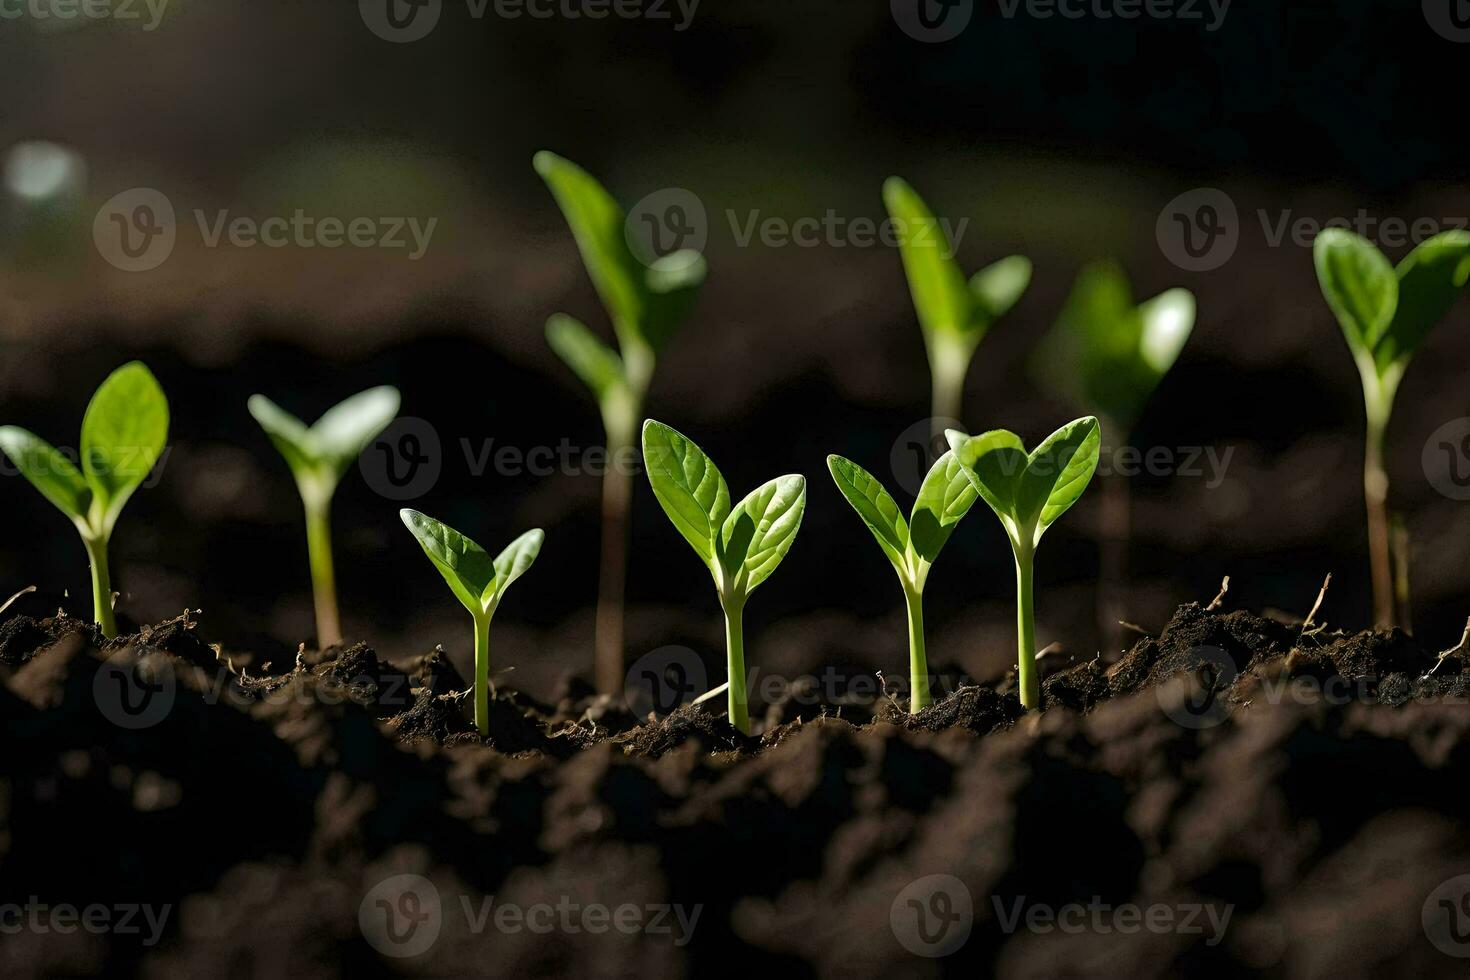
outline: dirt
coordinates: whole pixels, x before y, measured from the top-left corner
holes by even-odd
[[[91,974],[149,977],[512,976],[701,976],[766,969],[787,976],[1452,976],[1460,966],[1427,931],[1432,916],[1456,915],[1463,890],[1435,891],[1470,868],[1464,788],[1470,775],[1465,655],[1438,656],[1401,632],[1341,633],[1189,604],[1111,664],[1099,659],[1053,670],[1044,682],[1045,712],[1026,716],[1008,678],[997,686],[966,685],[914,717],[885,695],[862,712],[772,708],[765,729],[742,737],[707,702],[643,721],[573,678],[545,705],[502,685],[493,694],[488,738],[474,731],[463,679],[437,647],[407,664],[384,661],[365,643],[299,653],[292,664],[243,665],[203,640],[195,613],[108,642],[78,619],[14,616],[1,623],[0,903],[23,903],[31,924],[0,937],[4,977]],[[70,906],[131,915],[133,929],[64,930],[55,910]]]

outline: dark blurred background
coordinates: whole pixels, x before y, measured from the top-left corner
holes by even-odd
[[[942,216],[969,221],[958,252],[967,272],[1015,251],[1035,260],[1034,286],[980,347],[965,390],[969,428],[1012,427],[1032,443],[1083,410],[1033,383],[1028,361],[1087,259],[1118,257],[1142,298],[1182,285],[1200,298],[1195,334],[1132,433],[1133,446],[1230,453],[1224,473],[1124,476],[1134,503],[1127,619],[1156,631],[1181,601],[1208,601],[1230,574],[1229,605],[1305,614],[1326,572],[1336,573],[1320,618],[1349,629],[1369,626],[1368,565],[1361,490],[1362,407],[1356,370],[1315,282],[1310,248],[1275,234],[1282,222],[1365,216],[1454,227],[1470,215],[1470,177],[1457,105],[1470,55],[1445,3],[1338,1],[1175,7],[1176,17],[1047,16],[977,0],[965,31],[947,42],[917,40],[887,2],[708,0],[664,19],[508,18],[444,0],[436,27],[412,44],[383,40],[358,4],[170,0],[157,16],[137,0],[138,20],[15,16],[1,18],[0,419],[72,446],[90,392],[122,360],[143,357],[165,385],[174,411],[172,450],[158,484],[132,501],[112,542],[121,610],[138,621],[202,609],[201,633],[232,651],[283,664],[313,629],[299,504],[287,470],[244,409],[257,390],[308,420],[349,393],[384,382],[403,389],[403,413],[430,422],[441,443],[442,476],[412,504],[496,548],[529,525],[549,531],[540,563],[504,604],[491,637],[495,656],[532,694],[549,695],[563,670],[590,670],[600,485],[579,454],[602,440],[595,404],[543,342],[545,317],[564,310],[611,335],[561,215],[529,163],[536,149],[551,148],[596,173],[627,206],[664,187],[692,190],[707,211],[710,278],[696,311],[662,357],[646,410],[698,439],[740,494],[774,474],[801,471],[812,484],[808,518],[788,561],[746,612],[750,663],[780,673],[838,664],[902,674],[906,655],[901,596],[891,570],[825,474],[824,455],[839,451],[873,470],[908,504],[891,461],[930,414],[927,362],[896,250],[835,239],[814,247],[741,244],[734,228],[759,217],[882,219],[882,179],[903,174]],[[1411,366],[1390,431],[1391,501],[1411,533],[1414,630],[1449,647],[1470,611],[1470,510],[1438,489],[1422,458],[1435,430],[1469,413],[1470,303],[1459,306]],[[467,658],[470,622],[398,521],[399,506],[352,473],[334,509],[345,631],[397,656],[443,644]],[[931,658],[994,679],[1014,660],[1012,560],[996,520],[977,507],[937,566],[927,595]],[[721,626],[712,586],[638,478],[629,587],[628,658],[671,642],[694,647],[722,673]],[[22,608],[86,612],[86,557],[68,522],[9,469],[0,480],[0,593],[38,585]],[[1038,559],[1038,639],[1086,659],[1110,642],[1096,615],[1098,492],[1050,533]],[[207,245],[193,218],[290,216],[435,219],[428,250]],[[115,194],[139,187],[161,191],[179,214],[177,244],[155,269],[122,272],[93,243],[93,218]],[[1221,188],[1237,209],[1234,252],[1217,268],[1191,272],[1172,261],[1156,230],[1169,203],[1199,187]],[[478,453],[491,438],[496,448],[574,447],[557,473],[473,471],[461,440]]]

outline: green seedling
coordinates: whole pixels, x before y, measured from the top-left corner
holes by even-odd
[[[619,349],[616,353],[581,321],[560,313],[550,318],[546,328],[548,343],[590,390],[600,406],[610,464],[603,477],[601,562],[595,633],[595,675],[598,689],[610,694],[623,686],[623,617],[632,475],[625,460],[635,451],[634,442],[658,354],[691,309],[706,275],[706,262],[698,252],[684,250],[660,258],[636,254],[626,227],[627,215],[601,184],[575,164],[545,150],[534,157],[534,166],[551,190],[570,227],[591,280],[609,316]]]
[[[115,524],[124,506],[165,453],[170,419],[167,399],[151,372],[140,362],[131,362],[114,371],[97,390],[87,407],[80,432],[80,469],[52,445],[26,430],[11,426],[0,428],[0,447],[19,470],[50,502],[72,519],[80,533],[90,561],[95,620],[106,638],[117,636],[107,551]]]
[[[532,566],[545,539],[542,529],[533,529],[520,536],[493,560],[481,546],[443,523],[411,509],[403,509],[399,515],[455,595],[473,617],[475,631],[474,719],[481,736],[489,734],[489,627],[495,612],[508,587]]]
[[[787,554],[799,529],[806,503],[806,481],[801,475],[786,475],[764,483],[732,508],[728,485],[712,461],[688,438],[660,422],[649,420],[643,426],[643,451],[645,466],[653,492],[668,517],[712,574],[726,622],[728,699],[729,722],[744,735],[750,733],[743,635],[743,609],[750,594],[769,577]]]
[[[309,427],[259,393],[248,400],[248,408],[287,463],[295,479],[305,513],[309,563],[313,587],[318,644],[323,650],[342,641],[336,590],[330,519],[331,503],[340,480],[362,451],[394,420],[400,405],[399,391],[385,385],[356,394],[332,408]]]
[[[1399,385],[1410,360],[1436,324],[1445,317],[1470,278],[1470,232],[1450,230],[1418,245],[1395,269],[1376,246],[1346,229],[1328,228],[1315,238],[1314,251],[1316,270],[1324,297],[1338,320],[1361,376],[1367,420],[1364,468],[1364,484],[1376,624],[1385,627],[1395,625],[1393,563],[1387,499],[1389,481],[1384,463],[1386,431]]]
[[[1056,324],[1043,341],[1031,366],[1043,389],[1061,392],[1078,410],[1096,413],[1112,436],[1126,445],[1147,401],[1178,358],[1193,329],[1196,315],[1196,298],[1187,290],[1175,287],[1137,305],[1124,270],[1113,261],[1091,263],[1082,270]],[[1115,643],[1121,640],[1119,628],[1127,569],[1126,554],[1132,508],[1125,479],[1115,476],[1102,480],[1102,524],[1099,620],[1102,633]]]
[[[909,518],[906,522],[894,499],[873,475],[848,459],[835,455],[828,456],[828,467],[840,491],[867,526],[896,571],[905,595],[909,637],[910,660],[911,712],[916,714],[932,702],[925,644],[922,595],[931,566],[956,527],[978,496],[954,451],[947,452],[936,462],[925,478]]]
[[[945,435],[975,489],[1000,519],[1010,541],[1015,559],[1017,588],[1018,670],[1021,702],[1026,709],[1039,709],[1041,700],[1040,681],[1036,660],[1033,585],[1034,553],[1045,531],[1081,497],[1097,469],[1100,451],[1100,426],[1097,418],[1089,417],[1073,421],[1053,433],[1028,455],[1020,437],[1006,430],[995,430],[972,437],[951,429]]]
[[[882,188],[886,208],[898,231],[901,254],[913,302],[924,337],[931,372],[933,433],[937,444],[945,419],[961,419],[964,381],[976,348],[996,321],[1017,303],[1031,281],[1032,263],[1024,256],[1010,256],[984,268],[967,281],[953,255],[953,246],[940,223],[919,195],[902,178],[890,177]]]

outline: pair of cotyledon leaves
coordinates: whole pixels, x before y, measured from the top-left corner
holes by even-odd
[[[624,355],[637,348],[656,355],[691,307],[708,270],[701,253],[684,249],[659,258],[634,251],[640,239],[629,234],[627,214],[599,182],[576,164],[547,151],[536,154],[533,165],[551,190],[570,227],[591,280],[611,318]],[[570,316],[559,314],[547,321],[547,338],[552,347],[602,402],[620,392],[628,381],[624,358],[603,343],[587,326]]]
[[[983,269],[967,280],[952,253],[954,243],[947,241],[943,227],[917,192],[902,179],[895,177],[886,181],[882,192],[888,213],[898,227],[900,251],[916,313],[932,356],[938,352],[951,350],[967,361],[995,321],[1013,307],[1029,285],[1032,274],[1032,263],[1023,256],[1009,256]]]
[[[246,406],[287,463],[304,494],[313,493],[329,496],[346,471],[364,450],[396,417],[401,401],[399,392],[391,386],[381,386],[358,393],[325,412],[316,422],[309,426],[262,395],[253,395]]]
[[[1066,393],[1075,404],[1098,411],[1127,431],[1135,422],[1146,401],[1176,361],[1192,331],[1197,314],[1194,295],[1183,288],[1173,288],[1136,305],[1126,274],[1116,262],[1102,261],[1084,266],[1056,323],[1040,346],[1033,361],[1033,370],[1048,388]]]
[[[799,530],[806,503],[806,481],[801,475],[784,475],[763,484],[733,506],[726,482],[713,462],[695,443],[667,425],[648,419],[643,428],[643,454],[651,488],[667,516],[711,572],[722,598],[739,603],[765,581],[786,556]]]
[[[87,407],[81,427],[79,467],[49,443],[25,429],[12,426],[0,427],[0,447],[27,479],[57,508],[69,515],[86,536],[105,539],[111,534],[121,510],[161,457],[166,447],[170,420],[167,399],[151,372],[140,362],[132,362],[117,369],[99,387]]]
[[[1366,379],[1374,378],[1392,388],[1429,332],[1449,311],[1470,278],[1470,231],[1445,231],[1419,245],[1395,268],[1374,244],[1346,229],[1328,228],[1314,242],[1314,259],[1322,290]]]
[[[529,569],[537,557],[544,541],[544,531],[536,528],[521,535],[493,559],[473,540],[441,522],[412,509],[400,511],[401,518],[458,599],[475,616],[487,615],[493,612],[509,586]]]
[[[1080,498],[1095,473],[1100,457],[1100,428],[1097,418],[1085,417],[1061,427],[1028,454],[1020,437],[1006,430],[994,430],[972,437],[953,429],[945,432],[952,448],[939,459],[926,477],[907,523],[893,499],[873,475],[840,456],[829,457],[829,468],[841,492],[861,517],[904,580],[921,588],[928,569],[978,495],[996,513],[1017,552],[1033,550],[1046,530]]]

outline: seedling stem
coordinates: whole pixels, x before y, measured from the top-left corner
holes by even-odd
[[[113,602],[107,553],[108,549],[108,539],[104,536],[84,536],[83,540],[87,551],[91,570],[91,579],[94,604],[94,615],[104,637],[111,639],[117,635],[117,630]]]
[[[743,636],[743,600],[730,599],[722,603],[726,625],[727,671],[728,682],[727,703],[729,721],[741,734],[749,736],[750,732]]]
[[[1014,549],[1015,555],[1017,590],[1018,660],[1018,680],[1022,705],[1029,710],[1039,709],[1041,704],[1040,682],[1036,655],[1033,587],[1034,559],[1034,548],[1022,546]]]
[[[304,487],[302,492],[307,532],[307,539],[319,646],[324,649],[341,642],[340,620],[336,594],[330,523],[330,494],[309,493]]]

